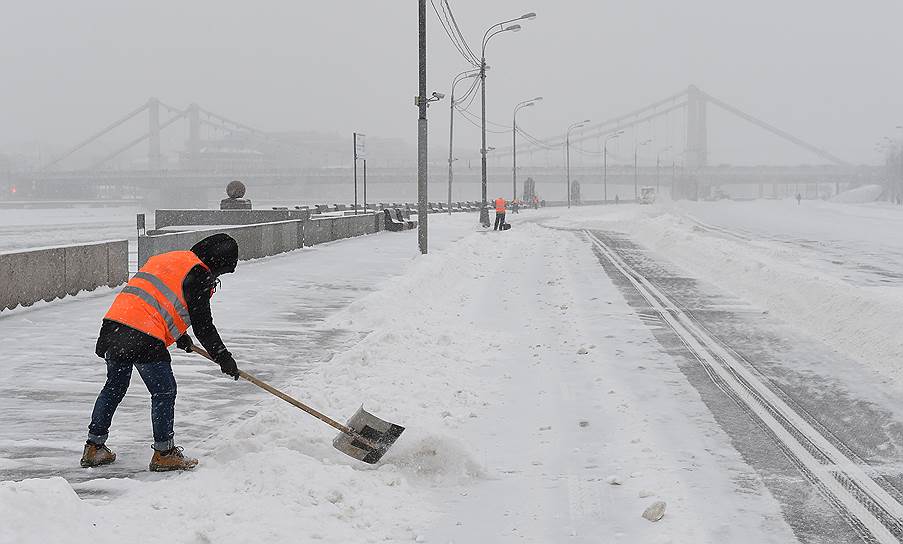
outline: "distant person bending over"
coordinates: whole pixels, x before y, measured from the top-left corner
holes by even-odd
[[[502,227],[500,226],[505,224],[506,208],[506,202],[504,198],[498,197],[495,201],[495,207],[496,213],[494,226],[494,230],[498,230]]]
[[[227,234],[219,233],[201,240],[188,251],[174,251],[151,257],[116,297],[104,318],[95,352],[106,361],[107,379],[95,403],[81,463],[81,467],[94,467],[114,462],[117,456],[105,445],[114,413],[128,389],[133,367],[137,369],[151,396],[151,418],[154,438],[152,458],[149,465],[151,471],[185,470],[194,468],[199,460],[186,457],[174,442],[174,408],[177,389],[167,348],[174,343],[186,351],[192,351],[192,339],[185,333],[190,325],[204,347],[221,367],[222,372],[238,379],[238,370],[232,356],[224,345],[212,320],[210,302],[220,275],[234,272],[238,258],[238,243]]]

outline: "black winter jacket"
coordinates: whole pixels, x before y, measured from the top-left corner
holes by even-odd
[[[219,275],[233,272],[237,263],[237,245],[234,239],[224,234],[218,234],[202,240],[191,249],[210,269],[209,271],[198,265],[192,268],[186,276],[182,286],[194,336],[217,362],[224,356],[231,356],[222,341],[213,321],[210,306],[210,296]],[[168,350],[162,341],[138,330],[111,320],[104,319],[94,353],[103,358],[108,354],[114,360],[134,362],[132,363],[171,361]]]

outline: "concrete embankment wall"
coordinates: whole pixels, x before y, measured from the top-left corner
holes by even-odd
[[[183,212],[208,212],[203,214],[186,213],[176,210],[166,210],[165,222],[175,218],[179,226],[163,231],[153,231],[138,238],[138,250],[139,268],[152,256],[170,251],[190,249],[195,243],[206,237],[219,232],[226,233],[235,238],[239,246],[239,259],[244,260],[264,257],[326,242],[373,233],[383,230],[382,214],[378,213],[305,219],[299,219],[235,226],[212,227],[208,224],[189,223],[190,220],[201,220],[226,225],[228,221],[249,220],[255,216],[250,214],[234,215],[237,211],[201,210],[187,210]],[[270,211],[260,211],[266,214]]]
[[[303,221],[293,220],[240,226],[218,227],[166,232],[138,236],[138,266],[142,267],[151,256],[178,250],[188,250],[197,242],[216,233],[227,233],[238,242],[240,260],[254,259],[286,252],[302,247]]]
[[[310,246],[326,242],[378,232],[384,228],[382,213],[336,217],[328,217],[313,219],[305,222],[304,235],[304,246]]]
[[[61,246],[0,253],[0,310],[14,308],[19,305],[29,306],[40,300],[49,301],[78,293],[83,290],[91,291],[101,286],[115,287],[128,281],[128,243],[125,239],[84,244]]]
[[[293,220],[307,220],[311,213],[307,210],[215,210],[195,209],[157,209],[154,215],[156,229],[161,229],[176,226],[207,225],[246,225]]]
[[[175,250],[187,250],[203,238],[223,231],[238,240],[240,260],[256,259],[322,243],[379,232],[384,228],[382,213],[324,217],[312,219],[306,210],[157,210],[157,226],[174,225],[171,229],[150,232],[138,238],[138,265],[143,265],[151,256]],[[0,253],[0,310],[30,305],[40,300],[49,301],[86,290],[90,291],[104,285],[115,287],[128,281],[129,271],[128,240],[120,240]],[[263,218],[266,222],[242,224]],[[271,220],[277,217],[293,217],[287,220]]]

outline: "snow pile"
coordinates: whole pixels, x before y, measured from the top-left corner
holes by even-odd
[[[37,542],[55,542],[92,541],[100,534],[92,520],[92,507],[80,500],[64,478],[55,477],[42,480],[36,479],[19,482],[0,482],[0,509],[3,513],[3,520],[0,524],[0,542],[7,543],[32,541]],[[38,530],[42,534],[33,536]]]
[[[876,202],[881,195],[884,189],[879,185],[865,185],[850,190],[839,193],[830,199],[831,202],[840,203],[846,203],[850,204]]]
[[[555,223],[573,228],[583,227],[600,228],[627,232],[642,245],[691,273],[725,289],[764,309],[788,324],[846,355],[863,362],[866,367],[880,373],[898,388],[903,389],[903,341],[896,328],[903,319],[903,291],[895,287],[854,285],[841,277],[825,263],[815,260],[812,250],[755,233],[750,241],[699,229],[697,222],[681,213],[684,208],[700,211],[701,206],[682,203],[678,208],[654,211],[637,209],[610,217],[588,210]],[[827,222],[837,235],[852,232],[867,239],[881,235],[882,231],[860,232],[862,223],[876,221],[870,214],[873,210],[834,204],[822,204],[806,216],[786,217],[782,202],[771,204],[780,215],[770,216],[767,210],[759,210],[758,223],[760,230],[772,220],[788,228],[809,219]],[[740,208],[760,205],[756,203],[735,203],[728,211],[737,209],[739,223],[751,228],[754,217],[742,217]],[[814,232],[809,235],[823,239],[826,233]],[[815,226],[803,225],[802,230],[817,231]]]
[[[641,242],[685,268],[740,295],[770,312],[799,330],[809,333],[825,344],[863,362],[903,386],[903,339],[896,333],[897,325],[903,318],[903,291],[890,287],[856,287],[841,279],[799,260],[793,248],[772,242],[747,243],[736,240],[717,238],[693,231],[692,226],[673,216],[664,216],[635,225],[634,233]]]

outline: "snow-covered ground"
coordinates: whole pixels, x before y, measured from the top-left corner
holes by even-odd
[[[903,236],[903,208],[879,203],[855,205],[809,201],[786,200],[745,202],[682,202],[660,206],[623,206],[603,214],[585,208],[550,222],[555,225],[602,228],[624,231],[657,254],[692,274],[727,290],[771,313],[791,326],[861,363],[860,371],[874,374],[899,394],[903,393],[903,337],[897,332],[903,317]]]
[[[181,381],[176,436],[203,464],[193,473],[157,476],[142,471],[149,457],[146,393],[137,377],[114,424],[110,445],[121,454],[115,465],[90,471],[76,468],[84,429],[104,368],[91,349],[98,322],[112,296],[102,292],[0,317],[0,332],[8,354],[0,378],[0,451],[5,451],[0,468],[12,480],[0,483],[0,542],[98,541],[246,542],[252,540],[314,542],[794,542],[777,501],[734,448],[697,393],[604,272],[586,239],[539,224],[563,221],[564,209],[515,214],[511,232],[479,232],[473,215],[431,216],[432,252],[417,257],[415,233],[384,233],[243,264],[214,299],[215,318],[241,366],[336,417],[348,417],[359,405],[408,429],[378,467],[365,466],[331,449],[332,431],[320,422],[246,384],[230,382],[192,356],[175,355],[176,376]],[[649,210],[626,206],[576,210],[567,219],[590,222],[622,213],[622,221],[644,223]],[[667,502],[666,516],[656,524],[641,518],[642,511],[658,499]],[[21,480],[16,473],[40,477]]]
[[[341,420],[362,404],[379,416],[408,427],[401,439],[375,468],[353,461],[331,448],[332,431],[322,423],[244,383],[232,383],[194,356],[175,354],[174,365],[180,384],[176,437],[203,462],[194,473],[160,476],[144,472],[148,457],[147,393],[137,377],[117,416],[110,443],[121,456],[113,466],[92,470],[77,468],[84,429],[104,368],[91,352],[99,319],[113,295],[103,291],[0,315],[0,334],[7,352],[0,383],[0,543],[90,540],[101,542],[157,538],[179,542],[244,542],[251,539],[340,542],[794,542],[801,522],[788,523],[787,497],[774,497],[760,464],[754,468],[723,421],[649,326],[649,318],[627,302],[580,231],[585,228],[626,233],[656,259],[731,294],[787,328],[782,335],[834,349],[840,362],[784,361],[815,386],[824,378],[859,407],[878,406],[875,424],[888,437],[874,435],[876,471],[896,473],[896,431],[903,417],[895,400],[903,390],[903,343],[896,331],[903,315],[903,211],[892,205],[781,201],[692,203],[529,210],[510,218],[515,228],[505,233],[481,232],[473,214],[431,217],[431,254],[418,257],[415,232],[383,233],[242,264],[213,300],[216,320],[241,366]],[[657,499],[667,502],[665,518],[653,524],[639,515]],[[71,217],[60,229],[79,234]]]

